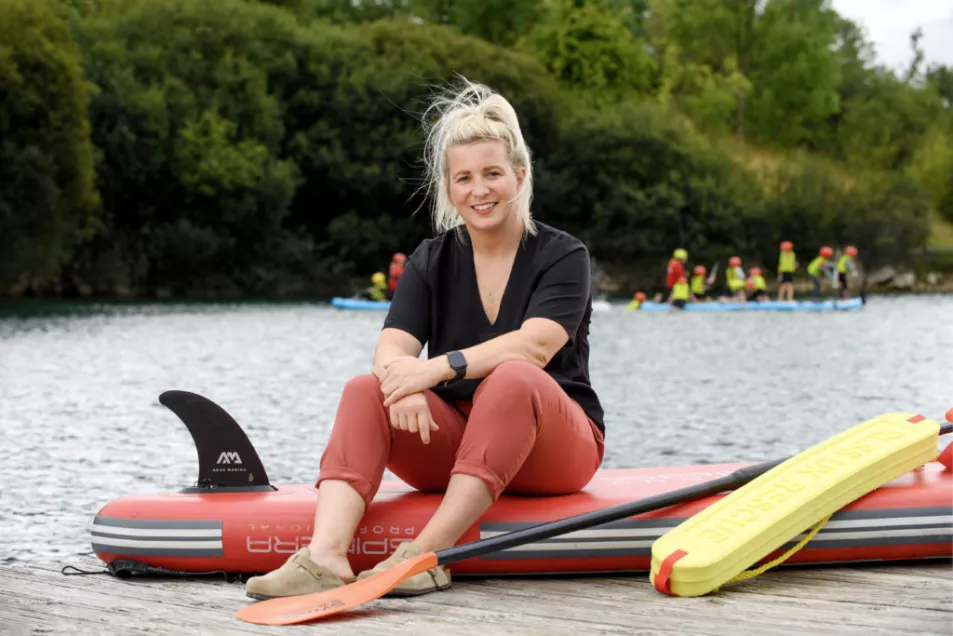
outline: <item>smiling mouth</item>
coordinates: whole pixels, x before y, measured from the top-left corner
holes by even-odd
[[[490,202],[472,206],[470,207],[479,214],[486,214],[496,206],[496,202]]]

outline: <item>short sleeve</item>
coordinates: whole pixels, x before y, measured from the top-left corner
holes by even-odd
[[[388,313],[384,321],[383,328],[396,328],[411,334],[423,345],[427,344],[431,331],[430,327],[431,311],[431,289],[426,278],[427,264],[427,250],[418,248],[409,258],[395,290]]]
[[[572,343],[583,319],[588,305],[591,285],[591,275],[588,251],[583,245],[578,245],[559,258],[543,272],[535,289],[530,297],[524,320],[531,318],[549,318],[565,328]]]

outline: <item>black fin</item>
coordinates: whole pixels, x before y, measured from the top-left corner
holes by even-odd
[[[266,491],[276,490],[269,482],[265,469],[253,446],[238,423],[222,408],[205,397],[185,391],[172,390],[162,393],[159,397],[160,403],[172,410],[182,421],[188,429],[194,441],[197,450],[199,463],[199,474],[196,487],[183,489],[182,492],[237,491]]]

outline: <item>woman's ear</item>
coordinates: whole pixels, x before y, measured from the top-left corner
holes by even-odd
[[[525,179],[528,170],[524,167],[516,171],[516,178],[519,185],[523,185],[522,184]]]

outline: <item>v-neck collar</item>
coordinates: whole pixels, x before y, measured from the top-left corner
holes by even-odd
[[[494,330],[499,323],[507,306],[507,298],[510,294],[512,283],[519,273],[519,268],[521,264],[523,254],[527,251],[527,242],[531,237],[523,236],[518,246],[510,272],[500,298],[499,305],[495,321],[491,321],[484,306],[480,292],[476,272],[473,248],[471,238],[465,226],[462,226],[466,251],[469,274],[473,288],[473,294],[484,323],[489,328]]]

